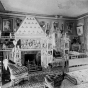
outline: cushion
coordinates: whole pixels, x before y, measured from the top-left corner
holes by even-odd
[[[10,70],[12,71],[12,75],[18,75],[24,73],[28,71],[27,67],[24,66],[18,67],[17,66],[13,64],[10,64],[8,65]]]

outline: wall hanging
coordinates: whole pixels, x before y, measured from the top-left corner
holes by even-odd
[[[12,32],[13,30],[13,20],[11,19],[3,19],[3,32]]]
[[[45,21],[42,21],[39,23],[42,28],[45,33],[46,31],[46,26]]]
[[[54,22],[53,25],[55,31],[57,31],[57,30],[59,27],[59,22]]]
[[[83,33],[83,25],[78,27],[77,28],[77,33],[80,37]]]

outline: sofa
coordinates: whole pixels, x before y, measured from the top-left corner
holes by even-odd
[[[17,66],[17,65],[12,63],[8,63],[8,66],[10,71],[10,75],[11,83],[10,81],[11,84],[10,85],[12,86],[18,83],[22,80],[25,79],[29,80],[28,75],[28,68],[24,66]]]

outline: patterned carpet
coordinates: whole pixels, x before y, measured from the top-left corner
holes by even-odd
[[[12,87],[13,86],[7,88],[44,88],[44,78],[46,74],[62,74],[61,67],[59,68],[55,68],[51,70],[52,71],[47,70],[42,73],[43,72],[39,72],[39,74],[37,71],[37,75],[35,75],[32,73],[28,82],[28,80],[21,81],[19,84],[17,84]],[[40,75],[40,73],[41,73],[41,74]],[[32,77],[31,78],[31,76],[32,76]]]
[[[30,81],[24,80],[19,83],[20,84],[15,85],[12,87],[7,87],[10,88],[44,88],[44,75],[40,75],[42,76],[31,77],[29,80]]]
[[[7,87],[10,88],[44,88],[44,84],[42,83],[31,84],[27,83],[29,84],[19,85],[11,87]]]

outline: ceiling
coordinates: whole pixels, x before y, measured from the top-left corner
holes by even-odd
[[[3,5],[5,9],[5,10],[10,11],[24,12],[29,13],[43,14],[48,15],[59,15],[71,17],[76,17],[83,14],[88,13],[88,0],[0,0]]]

